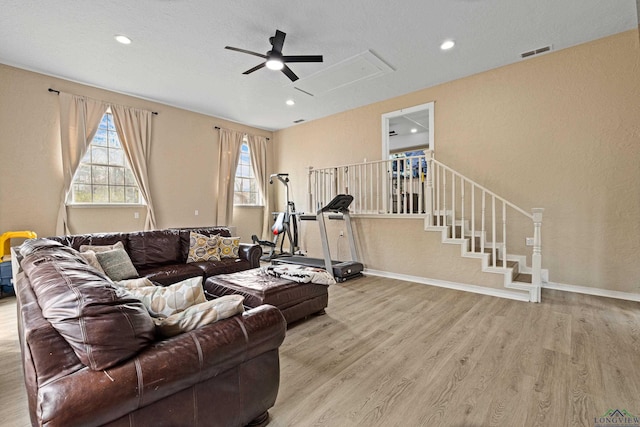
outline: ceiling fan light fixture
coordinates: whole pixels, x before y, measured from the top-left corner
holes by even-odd
[[[284,63],[282,60],[282,55],[280,55],[276,52],[270,51],[267,55],[267,62],[264,64],[266,65],[268,69],[278,71],[283,69],[284,67]]]
[[[266,61],[266,67],[272,70],[281,70],[284,68],[284,64],[281,59],[273,58]]]

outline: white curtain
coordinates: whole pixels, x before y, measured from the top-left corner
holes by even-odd
[[[233,216],[235,174],[243,140],[244,134],[240,132],[224,129],[219,129],[219,161],[218,170],[219,174],[216,225],[232,225]]]
[[[72,234],[69,226],[66,205],[67,197],[71,189],[71,184],[76,170],[95,134],[102,118],[108,107],[107,103],[92,99],[60,92],[59,96],[60,112],[60,125],[63,177],[63,187],[60,198],[60,203],[56,227],[57,235]]]
[[[152,113],[148,111],[135,109],[118,105],[111,105],[111,110],[114,119],[114,123],[133,173],[137,181],[141,194],[147,205],[147,214],[144,229],[151,230],[156,228],[156,223],[149,182],[148,169],[151,147],[151,118]]]
[[[258,185],[263,201],[263,221],[262,234],[261,238],[269,240],[272,238],[271,229],[271,215],[269,207],[269,203],[267,187],[268,183],[267,162],[267,140],[264,136],[248,135],[248,143],[254,175]]]

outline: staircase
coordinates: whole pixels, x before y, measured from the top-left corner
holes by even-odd
[[[424,230],[441,233],[442,244],[460,245],[461,257],[478,259],[483,272],[504,275],[504,288],[528,292],[530,302],[540,302],[541,285],[548,280],[548,271],[542,269],[541,232],[543,208],[533,208],[531,214],[433,158],[431,153],[426,155],[358,164],[322,169],[309,168],[309,206],[313,212],[337,194],[344,193],[354,195],[354,203],[349,207],[353,217],[359,215],[393,217],[424,217]],[[531,265],[527,265],[528,256],[514,253],[514,248],[522,252],[524,240],[532,250],[530,257]]]
[[[505,258],[503,249],[505,242],[499,242],[495,244],[487,239],[485,231],[472,231],[468,220],[463,222],[459,219],[453,221],[451,217],[452,213],[450,211],[446,213],[435,213],[425,218],[425,231],[439,233],[443,244],[461,246],[461,257],[479,259],[483,272],[503,275],[505,288],[529,292],[529,301],[534,302],[540,302],[539,286],[533,286],[533,278],[532,269],[527,266],[527,256],[510,254]],[[542,270],[542,282],[548,281],[548,270]]]

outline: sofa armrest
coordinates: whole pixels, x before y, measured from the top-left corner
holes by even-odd
[[[272,306],[264,305],[232,317],[156,343],[129,360],[104,371],[93,371],[86,368],[51,383],[41,386],[39,392],[41,423],[51,426],[100,425],[117,419],[133,411],[212,378],[266,352],[277,350],[285,338],[286,323],[280,311]]]
[[[239,252],[239,257],[249,261],[251,265],[251,268],[256,268],[260,267],[260,259],[263,253],[262,248],[259,244],[240,243]]]

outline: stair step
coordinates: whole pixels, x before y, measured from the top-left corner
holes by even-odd
[[[523,273],[519,273],[514,279],[514,281],[518,282],[527,283],[532,283],[532,276],[531,274]]]

